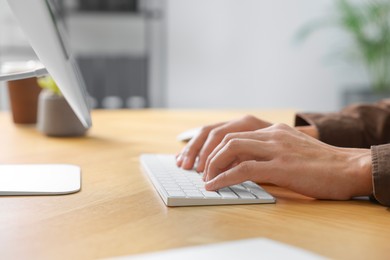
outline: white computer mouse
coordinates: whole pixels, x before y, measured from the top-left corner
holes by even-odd
[[[183,142],[188,142],[190,140],[200,132],[201,128],[199,127],[197,128],[195,128],[187,130],[183,132],[178,135],[177,136],[177,140]]]

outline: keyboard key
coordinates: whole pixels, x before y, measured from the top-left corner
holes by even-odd
[[[259,198],[267,198],[269,195],[266,191],[256,184],[252,182],[246,182],[242,184],[244,186],[250,190],[250,192],[257,196]]]
[[[224,198],[231,199],[236,199],[240,198],[233,192],[228,188],[224,188],[219,190],[218,189],[218,193]]]
[[[169,196],[174,197],[186,197],[186,194],[184,192],[180,191],[169,191],[167,192]]]
[[[179,187],[181,188],[181,189],[185,191],[191,191],[196,190],[194,191],[199,191],[197,188],[197,187],[189,185],[183,185]]]
[[[246,199],[250,199],[257,198],[254,195],[249,192],[246,188],[241,185],[234,185],[230,187],[240,198]]]
[[[163,186],[166,188],[180,188],[179,185],[178,185],[174,183],[163,183]]]
[[[202,193],[205,197],[210,198],[221,198],[221,197],[217,192],[207,191],[202,191]]]
[[[193,192],[195,191],[187,191],[185,192],[188,197],[201,198],[205,197],[204,196],[201,192],[197,191]]]
[[[178,187],[166,187],[164,188],[168,191],[182,191],[182,189]]]

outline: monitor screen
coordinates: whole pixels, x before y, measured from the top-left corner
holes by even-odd
[[[32,47],[38,57],[57,84],[66,99],[83,125],[88,129],[92,125],[89,106],[87,101],[88,97],[84,81],[80,72],[68,43],[67,35],[64,24],[58,9],[52,0],[8,0],[9,5],[20,26],[25,33]]]

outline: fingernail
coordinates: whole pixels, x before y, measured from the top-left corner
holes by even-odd
[[[182,155],[183,154],[179,154],[176,159],[176,162],[179,167],[181,165],[183,160]]]
[[[206,170],[205,172],[204,170],[203,173],[202,180],[205,182],[207,174]]]
[[[207,181],[205,184],[205,189],[209,191],[214,190],[214,189],[213,185],[214,187],[213,182],[211,179],[211,181]]]
[[[203,166],[198,162],[196,167],[196,171],[199,172],[204,172],[204,168],[200,167]]]
[[[190,160],[186,155],[183,160],[183,167],[186,168],[190,168]]]

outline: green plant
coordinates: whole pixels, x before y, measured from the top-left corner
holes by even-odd
[[[333,13],[327,18],[313,22],[302,28],[298,35],[299,40],[305,38],[314,31],[320,28],[329,26],[341,29],[351,39],[351,44],[345,51],[346,57],[351,58],[353,62],[360,62],[365,68],[371,81],[372,86],[377,92],[390,91],[390,0],[362,0],[358,1],[340,0],[336,0]]]
[[[44,89],[47,89],[53,93],[60,96],[62,95],[60,90],[58,86],[55,82],[52,77],[48,76],[46,76],[38,79],[38,85]]]

